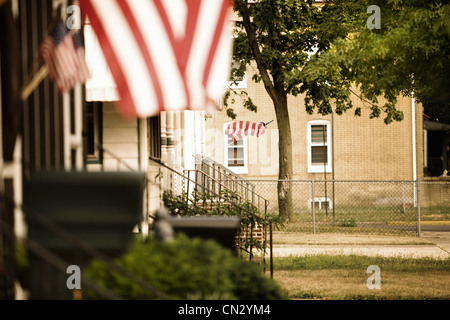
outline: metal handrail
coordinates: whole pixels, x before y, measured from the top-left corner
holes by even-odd
[[[201,170],[197,169],[186,169],[182,171],[184,172],[188,172],[189,175],[189,172],[197,172],[210,179],[218,184],[222,187],[231,192],[235,192],[230,188],[225,185],[219,180],[216,179],[210,175],[206,173]],[[202,188],[207,189],[205,186],[200,184],[201,187],[202,185]],[[243,198],[240,194],[239,197],[241,199]]]
[[[173,299],[170,295],[157,289],[145,280],[142,279],[127,269],[118,264],[111,258],[65,229],[60,226],[35,210],[24,204],[19,204],[5,195],[0,193],[0,201],[13,208],[19,209],[28,215],[33,217],[33,219],[43,227],[79,249],[88,255],[103,262],[112,270],[127,278],[138,285],[143,289],[153,293],[156,296],[162,299]],[[28,248],[52,265],[59,269],[63,266],[67,266],[64,260],[54,254],[46,248],[31,239],[27,239],[29,246]],[[122,298],[107,289],[99,286],[88,277],[82,277],[81,280],[100,294],[107,298],[114,299],[120,299]],[[9,232],[8,228],[0,224],[1,230]],[[61,271],[67,271],[65,269]]]
[[[101,151],[107,153],[105,154],[109,154],[113,159],[117,161],[118,164],[122,164],[128,169],[133,172],[137,171],[131,167],[128,163],[124,161],[116,155],[109,150],[104,148],[102,144],[100,143],[98,143],[94,146],[97,148]],[[103,166],[102,164],[102,168],[103,170]]]
[[[196,181],[192,180],[189,176],[187,177],[183,174],[161,162],[161,160],[153,157],[149,157],[149,159],[155,162],[161,166],[165,168],[178,175],[189,182],[192,182],[196,187],[199,186],[204,187]],[[230,204],[246,212],[251,216],[256,217],[260,219],[267,220],[267,208],[268,200],[264,199],[265,201],[264,217],[261,217],[250,211],[244,207],[242,207],[236,203],[231,201]],[[270,271],[271,277],[273,277],[273,270],[272,237],[270,237],[269,245]],[[250,262],[252,258],[253,244],[252,246],[253,240],[253,229],[250,233],[251,244],[249,252],[250,256]],[[266,244],[266,237],[267,233],[265,224],[263,225],[264,229],[264,248]],[[270,236],[272,235],[272,224],[270,220],[268,224]],[[196,169],[194,170],[184,170],[185,172],[196,171],[202,174],[208,175],[200,170]],[[212,191],[211,193],[220,198],[220,195]],[[210,178],[218,183],[221,183],[215,179],[211,177]],[[263,254],[265,258],[266,249],[264,249],[264,250]],[[187,192],[187,199],[189,199],[189,192]]]
[[[151,157],[149,158],[153,161],[154,161],[164,168],[168,169],[174,173],[178,175],[189,182],[191,182],[197,186],[199,186],[204,187],[196,181],[189,178],[172,168],[168,166],[161,162],[159,161],[161,160]],[[253,215],[259,218],[263,218],[256,215],[252,212],[243,207],[241,207],[237,204],[232,202],[230,202],[239,208],[240,209],[245,211],[251,215]],[[219,197],[220,197],[220,195],[216,193],[213,194]],[[199,170],[195,170],[200,172],[202,172]],[[191,171],[189,170],[184,170],[187,171]],[[205,174],[204,172],[201,173]],[[217,183],[219,183],[218,180]]]
[[[245,189],[245,193],[250,192],[252,196],[251,195],[252,204],[255,205],[255,195],[258,199],[258,205],[261,198],[266,203],[269,201],[263,197],[255,192],[255,184],[251,183],[248,179],[245,179],[238,175],[233,172],[227,168],[208,157],[202,157],[198,155],[194,155],[195,159],[201,162],[198,164],[202,166],[206,166],[211,169],[212,169],[214,173],[217,172],[219,173],[219,182],[222,182],[222,174],[225,178],[225,181],[229,182],[233,184],[237,183],[240,187],[240,189]],[[235,179],[228,179],[227,176],[228,175],[232,176]],[[248,197],[240,196],[248,201]],[[211,177],[217,180],[215,176]],[[221,170],[225,172],[226,173],[222,173]],[[219,170],[215,168],[217,166]],[[236,192],[235,190],[232,191]]]
[[[197,160],[201,161],[200,164],[202,166],[206,166],[210,168],[215,172],[218,171],[220,175],[222,175],[221,170],[226,173],[224,173],[225,178],[226,177],[231,175],[232,179],[226,179],[226,181],[230,181],[233,183],[237,183],[241,185],[242,186],[243,184],[250,185],[253,187],[253,184],[249,183],[247,180],[240,176],[236,174],[232,171],[208,157],[201,157],[200,160],[197,154],[196,156],[194,156]],[[218,166],[218,169],[214,168]]]
[[[26,239],[28,240],[23,242],[24,246],[32,253],[39,257],[50,265],[56,268],[60,271],[65,273],[70,263],[66,261],[60,257],[37,242],[31,239]],[[91,288],[103,297],[107,299],[116,300],[122,300],[122,298],[111,291],[98,285],[94,280],[82,273],[80,278],[82,283],[87,286]],[[13,228],[3,221],[0,225],[0,234],[4,234],[14,241],[15,235]]]
[[[222,169],[229,174],[239,180],[243,180],[248,181],[235,173],[224,166],[217,162],[211,158],[205,156],[195,155],[194,156],[196,159],[197,160],[201,161],[201,164],[205,164],[207,163],[203,160],[206,160],[216,166]]]
[[[192,169],[183,171],[188,173],[188,178],[190,172],[196,172],[211,180],[208,182],[208,188],[204,183],[200,185],[200,187],[209,191],[216,194],[214,190],[214,183],[213,186],[213,190],[209,187],[209,182],[215,183],[219,186],[219,195],[220,193],[220,189],[223,188],[233,193],[236,193],[241,201],[244,200],[248,200],[248,198],[243,196],[238,192],[227,186],[219,179],[219,180],[209,174],[202,171],[198,169]],[[252,202],[251,200],[252,205],[263,211],[265,216],[267,215],[267,209],[269,201],[252,190],[247,188],[248,187],[242,186],[252,193]],[[263,209],[260,206],[262,200],[264,206]],[[254,196],[259,200],[255,201]],[[259,205],[256,205],[256,201],[257,203]],[[198,181],[196,184],[198,185]]]

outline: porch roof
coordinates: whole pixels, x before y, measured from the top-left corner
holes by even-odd
[[[450,130],[450,124],[443,123],[434,121],[426,120],[424,120],[423,123],[423,127],[425,130],[434,131],[445,131]]]

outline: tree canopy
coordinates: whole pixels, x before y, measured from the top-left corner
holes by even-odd
[[[309,81],[324,79],[347,79],[357,85],[362,99],[366,99],[372,110],[371,117],[378,117],[384,110],[386,123],[402,120],[403,114],[394,107],[399,95],[410,96],[414,94],[415,98],[424,105],[425,113],[435,118],[439,118],[444,121],[450,121],[450,7],[449,1],[412,0],[380,0],[378,1],[358,1],[358,6],[377,5],[380,9],[380,29],[369,29],[365,23],[370,15],[366,11],[354,14],[357,18],[352,31],[346,38],[336,39],[328,50],[314,57],[304,72]],[[388,102],[382,106],[377,103],[379,96],[384,96]],[[345,1],[332,1],[336,6]],[[356,109],[355,114],[360,115],[360,110]]]
[[[324,1],[319,4],[309,0],[262,0],[256,1],[234,0],[234,10],[240,18],[235,27],[232,76],[243,76],[249,65],[256,64],[257,68],[252,80],[262,83],[273,104],[279,131],[279,165],[278,200],[280,216],[289,220],[292,212],[292,189],[288,181],[293,178],[292,163],[292,141],[287,96],[303,94],[307,113],[327,115],[333,112],[339,115],[353,108],[352,97],[357,96],[371,110],[370,118],[383,116],[386,124],[403,119],[403,112],[395,106],[400,95],[414,95],[433,115],[448,116],[450,66],[449,62],[450,6],[443,0],[346,0]],[[240,95],[246,108],[256,112],[257,108],[249,96],[241,91]],[[236,115],[227,102],[231,94],[227,94],[224,99],[228,115],[235,119]],[[361,116],[361,106],[354,109],[355,116]]]
[[[314,53],[320,54],[328,50],[333,42],[346,37],[352,30],[353,25],[357,22],[357,17],[348,13],[354,11],[351,1],[344,2],[338,6],[327,4],[323,7],[313,6],[312,1],[294,0],[264,0],[249,4],[246,0],[234,1],[236,13],[243,19],[236,23],[233,60],[242,62],[232,69],[232,76],[240,77],[245,73],[246,67],[254,61],[257,65],[258,71],[253,77],[253,81],[258,82],[262,81],[270,97],[274,99],[276,89],[279,93],[296,95],[307,91],[307,111],[312,112],[312,105],[317,106],[320,113],[326,114],[331,112],[331,102],[329,98],[334,99],[339,106],[338,110],[344,110],[344,104],[351,103],[343,91],[342,83],[346,79],[327,79],[331,86],[323,87],[325,74],[315,76],[304,71],[311,58]],[[251,98],[246,98],[244,106],[251,110],[256,110],[256,106],[252,105]]]
[[[356,94],[371,110],[371,118],[383,115],[386,123],[403,120],[403,113],[395,108],[399,94],[410,96],[413,92],[418,101],[423,103],[426,113],[435,118],[439,117],[442,121],[450,121],[450,5],[444,0],[435,1],[423,0],[367,0],[357,1],[345,0],[327,1],[322,5],[315,5],[314,1],[294,0],[262,0],[250,3],[245,0],[235,0],[235,9],[242,19],[236,26],[233,60],[243,62],[231,71],[234,76],[242,76],[248,64],[255,60],[258,66],[258,72],[252,79],[257,82],[263,81],[265,86],[270,82],[277,84],[288,94],[305,93],[306,112],[327,115],[334,109],[338,115],[353,107],[350,97]],[[367,9],[371,4],[380,7],[380,29],[368,29],[367,22],[371,15]],[[250,38],[245,29],[245,14],[254,30],[254,39]],[[244,106],[251,110],[257,110],[250,97],[244,96]],[[252,41],[260,50],[260,55],[255,55],[252,49]],[[357,108],[353,111],[358,117],[361,113],[361,109]],[[388,101],[383,104],[379,103],[380,96]]]

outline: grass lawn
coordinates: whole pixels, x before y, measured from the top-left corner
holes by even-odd
[[[379,299],[398,300],[402,299],[415,300],[426,300],[431,299],[450,300],[450,260],[418,259],[376,257],[358,256],[354,255],[346,256],[312,255],[310,256],[278,258],[274,258],[274,278],[283,288],[286,294],[292,299],[329,299],[340,300]],[[367,280],[373,273],[367,273],[367,268],[373,264],[380,268],[381,289],[368,289]]]
[[[390,206],[384,207],[362,206],[353,207],[340,205],[334,211],[331,209],[325,210],[324,208],[315,210],[313,219],[312,210],[306,207],[294,209],[294,213],[291,221],[279,226],[275,226],[273,230],[285,232],[314,232],[318,233],[331,232],[346,234],[369,234],[404,235],[409,236],[417,234],[418,209],[413,207],[404,208],[401,206]],[[420,211],[420,219],[422,224],[435,222],[441,224],[445,224],[450,223],[450,207],[423,207]],[[269,211],[269,214],[277,215],[278,211]]]

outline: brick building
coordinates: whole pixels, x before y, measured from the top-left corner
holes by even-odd
[[[319,114],[306,114],[303,96],[291,97],[288,101],[293,142],[293,163],[294,179],[305,179],[366,180],[415,180],[423,177],[423,109],[421,104],[415,103],[410,97],[399,97],[396,107],[404,113],[404,120],[386,125],[382,117],[374,119],[369,118],[370,111],[357,96],[352,97],[354,106],[363,108],[361,117],[354,117],[352,110],[340,116],[336,115],[323,116]],[[226,124],[233,121],[223,112],[217,112],[209,115],[206,121],[206,155],[247,179],[276,179],[278,175],[278,133],[276,120],[269,124],[266,133],[258,138],[250,135],[234,145],[230,145],[224,134]],[[233,107],[237,115],[237,120],[261,121],[266,122],[276,119],[272,103],[262,85],[243,79],[235,90],[246,90],[259,109],[256,113],[243,109],[237,96]],[[250,69],[245,79],[251,79]]]

